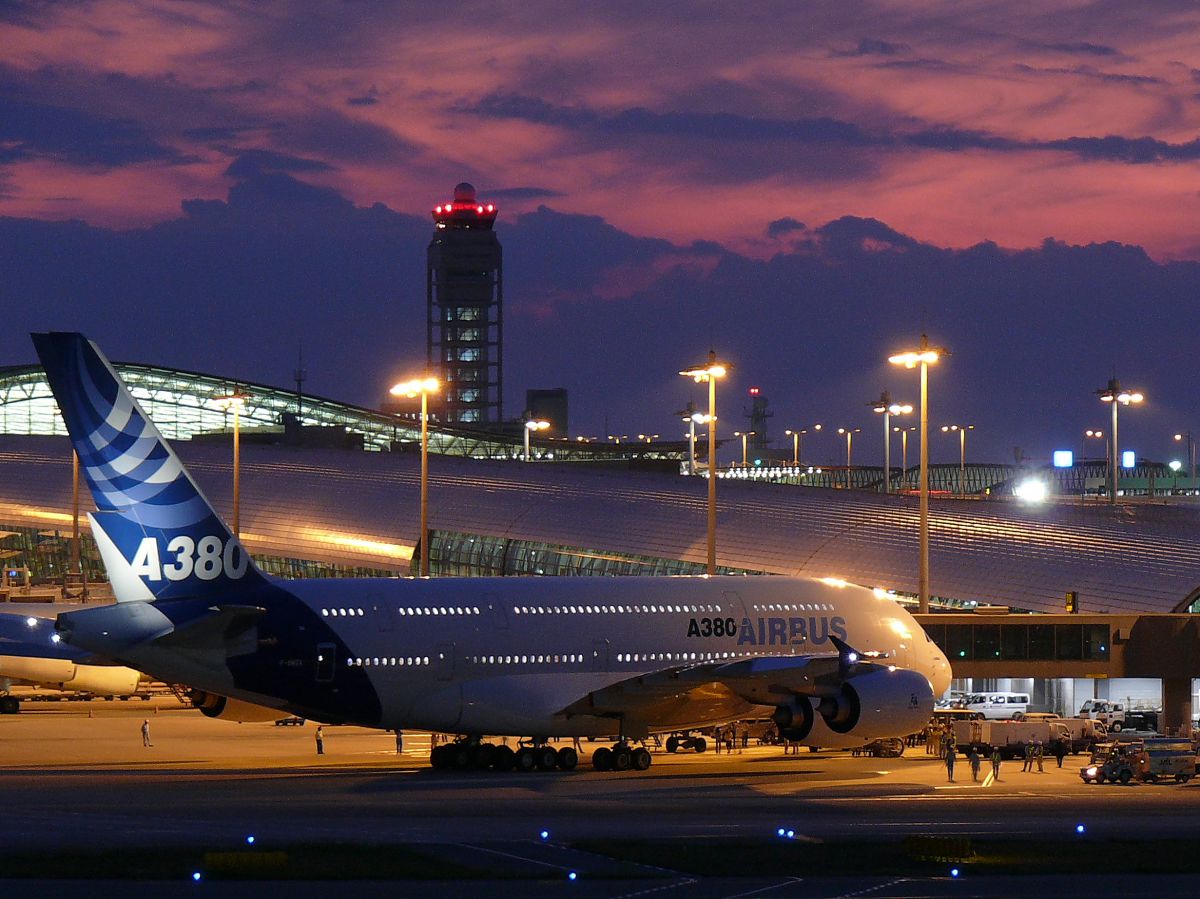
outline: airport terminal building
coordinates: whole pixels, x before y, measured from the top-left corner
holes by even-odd
[[[682,476],[669,465],[653,471],[614,465],[611,451],[566,444],[530,463],[520,462],[520,445],[510,438],[446,430],[433,436],[430,469],[430,553],[433,575],[662,575],[703,573],[705,561],[705,481]],[[393,416],[307,397],[298,408],[296,393],[236,385],[251,396],[240,465],[242,540],[264,569],[283,576],[412,575],[419,550],[419,454],[413,451],[414,428]],[[1083,612],[1144,614],[1200,611],[1200,508],[1186,500],[1109,504],[1068,500],[1028,506],[1009,499],[967,500],[935,498],[931,504],[931,587],[941,605],[966,611],[982,604],[1035,612],[1062,612],[1065,593],[1076,591]],[[721,572],[748,576],[789,575],[836,578],[909,596],[916,592],[917,498],[857,490],[836,490],[729,478],[718,489],[718,562]],[[72,525],[72,456],[43,377],[33,368],[7,370],[0,387],[0,550],[7,566],[27,566],[48,579],[64,569]],[[227,434],[228,421],[210,402],[231,388],[226,379],[141,366],[118,366],[217,509],[227,514],[232,506],[230,440],[203,435]],[[298,412],[297,420],[323,438],[288,443],[282,418]],[[83,559],[96,572],[99,558],[85,532]]]

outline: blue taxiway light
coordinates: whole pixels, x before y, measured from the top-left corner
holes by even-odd
[[[577,872],[572,871],[568,873],[568,880],[573,881],[577,880]]]
[[[542,840],[547,840],[550,834],[548,830],[541,830],[539,835]]]
[[[197,871],[192,873],[192,877],[193,881],[197,882],[201,880],[201,872]]]
[[[1082,824],[1078,824],[1075,829],[1077,834],[1081,834],[1085,833],[1085,826]]]
[[[249,845],[254,845],[256,838],[252,835],[248,835],[246,838],[246,843]]]
[[[958,877],[960,872],[958,868],[951,868],[950,873],[951,877],[956,878]]]

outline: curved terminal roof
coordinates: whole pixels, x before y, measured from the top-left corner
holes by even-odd
[[[1200,586],[1200,507],[1173,503],[1082,504],[1078,501],[1031,506],[1002,501],[934,499],[931,503],[931,585],[936,596],[1044,611],[1061,611],[1065,591],[1078,590],[1084,611],[1168,612],[1185,607]],[[434,530],[515,539],[703,563],[705,556],[705,481],[668,474],[439,457],[430,464],[430,525]],[[245,541],[252,552],[407,572],[418,532],[419,458],[416,454],[376,454],[250,445],[243,448],[241,516]],[[917,498],[723,479],[718,490],[718,564],[743,570],[840,578],[857,583],[916,593]],[[0,437],[0,524],[69,528],[70,451],[64,438]],[[230,507],[230,448],[180,441],[175,448],[221,512]]]
[[[419,444],[420,421],[322,398],[245,381],[199,373],[132,363],[112,363],[133,393],[168,439],[188,439],[197,434],[227,431],[232,428],[231,416],[215,402],[235,391],[244,399],[244,409],[239,416],[243,436],[259,432],[283,432],[283,415],[292,412],[305,427],[337,428],[361,437],[364,450],[385,451],[397,444]],[[33,365],[0,368],[0,433],[34,435],[66,434],[42,367]],[[682,454],[678,442],[652,445],[568,441],[534,436],[531,448],[534,456],[585,461],[642,458],[680,459]],[[433,425],[429,429],[430,452],[479,458],[513,459],[523,455],[523,436]]]

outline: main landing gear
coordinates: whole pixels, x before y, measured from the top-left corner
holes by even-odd
[[[430,763],[435,770],[460,770],[529,771],[572,770],[577,767],[579,760],[578,752],[572,747],[553,747],[542,741],[523,743],[515,750],[508,746],[480,742],[478,738],[469,738],[435,747],[431,752]]]
[[[595,750],[592,756],[592,763],[595,770],[600,771],[625,771],[629,770],[646,771],[653,761],[650,752],[644,747],[631,747],[625,740],[621,740],[612,747],[601,747]]]

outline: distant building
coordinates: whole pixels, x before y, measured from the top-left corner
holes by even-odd
[[[477,203],[475,187],[466,182],[456,185],[452,202],[436,206],[432,212],[436,228],[427,251],[427,364],[444,385],[437,404],[437,416],[447,424],[477,426],[502,422],[502,341],[503,323],[502,248],[492,228],[498,211],[494,205]]]
[[[554,388],[532,389],[526,390],[526,409],[532,419],[550,422],[550,428],[545,432],[546,436],[559,437],[568,436],[568,393],[566,388]]]

